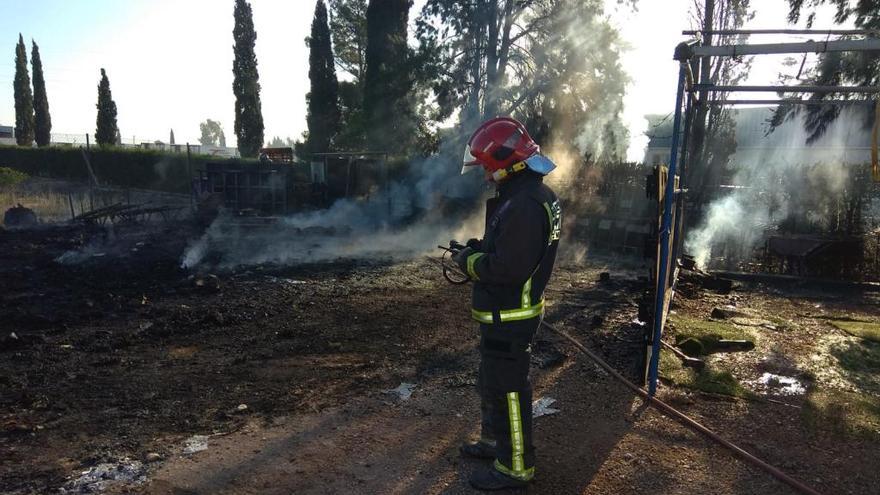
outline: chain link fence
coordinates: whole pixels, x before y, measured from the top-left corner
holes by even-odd
[[[87,145],[87,138],[90,144],[95,144],[95,139],[93,134],[89,134],[83,133],[79,134],[61,133],[51,133],[51,143],[58,145]],[[138,146],[146,144],[166,143],[161,139],[157,139],[147,136],[140,136],[131,135],[131,136],[121,136],[121,145],[126,146]]]
[[[169,144],[160,139],[154,139],[132,135],[128,137],[122,136],[120,146],[124,148],[135,148],[174,153],[187,153],[187,144]],[[77,147],[95,144],[94,134],[87,134],[51,133],[51,145],[60,146],[70,146]],[[240,156],[237,148],[208,145],[202,145],[198,143],[190,143],[189,152],[193,154],[201,154],[227,158],[236,158]]]

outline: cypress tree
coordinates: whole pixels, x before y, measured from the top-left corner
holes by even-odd
[[[95,140],[98,145],[103,146],[119,144],[118,139],[119,132],[117,124],[117,108],[115,103],[112,98],[109,81],[106,75],[105,69],[101,68],[101,79],[98,87],[97,118],[97,127],[95,135]]]
[[[35,139],[38,146],[48,146],[50,143],[52,126],[42,65],[38,46],[32,39],[32,55],[31,59],[33,82],[33,98],[35,121]]]
[[[21,146],[32,146],[34,140],[35,128],[34,105],[27,65],[27,54],[21,33],[16,49],[14,84],[15,124],[15,135],[17,144]]]
[[[174,133],[172,128],[170,131],[169,144],[171,145],[175,145],[175,138]]]
[[[244,0],[236,0],[234,12],[235,25],[233,32],[234,39],[233,86],[233,91],[236,96],[234,129],[238,140],[238,149],[243,157],[255,157],[262,146],[264,138],[264,127],[261,113],[260,88],[256,57],[254,52],[255,42],[257,36],[253,26],[252,11],[250,4]]]
[[[311,35],[308,41],[310,50],[309,63],[310,92],[307,96],[308,110],[307,118],[308,130],[307,150],[314,153],[327,152],[339,128],[340,122],[340,112],[338,98],[338,82],[336,76],[334,59],[332,50],[327,10],[323,0],[317,0],[314,16],[311,28]]]

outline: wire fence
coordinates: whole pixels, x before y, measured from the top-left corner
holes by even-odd
[[[79,134],[63,133],[51,133],[51,137],[50,141],[54,144],[65,145],[78,145],[95,144],[95,139],[94,134],[83,133]],[[146,144],[167,144],[167,141],[162,139],[154,139],[153,137],[132,135],[130,136],[122,136],[119,143],[124,146],[134,146]],[[200,143],[193,143],[197,145]]]
[[[188,151],[193,154],[202,154],[229,158],[240,157],[237,148],[208,145],[202,145],[198,143],[179,143],[171,144],[159,139],[152,139],[133,135],[129,137],[122,137],[118,146],[125,148],[135,148],[174,153],[184,153]],[[51,133],[51,145],[77,147],[95,145],[94,134]]]

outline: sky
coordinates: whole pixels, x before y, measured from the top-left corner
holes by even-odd
[[[200,122],[208,118],[220,121],[231,144],[235,142],[232,86],[233,0],[0,0],[0,54],[5,49],[8,56],[0,58],[0,125],[14,125],[13,77],[15,44],[21,32],[30,51],[31,38],[40,46],[54,133],[75,134],[93,133],[95,128],[97,88],[101,67],[106,69],[118,110],[118,123],[124,142],[167,141],[173,128],[177,143],[198,142]],[[645,114],[667,114],[673,107],[677,67],[671,56],[676,45],[686,39],[680,31],[691,28],[689,10],[694,0],[639,0],[637,12],[619,6],[617,0],[606,0],[608,16],[631,46],[620,60],[632,79],[626,94],[624,119],[632,137],[627,157],[639,161],[647,142]],[[266,140],[274,136],[298,138],[306,128],[305,94],[308,90],[308,51],[304,39],[308,35],[314,8],[313,0],[251,0],[257,37],[256,45]],[[756,16],[747,28],[786,28],[786,0],[755,0]],[[781,56],[755,62],[749,81],[767,85],[777,80]],[[828,11],[820,15],[815,27],[831,27]],[[751,42],[795,41],[799,38],[760,37]],[[410,17],[414,17],[425,0],[416,0]]]

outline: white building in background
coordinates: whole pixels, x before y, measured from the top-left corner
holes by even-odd
[[[237,148],[216,146],[212,145],[190,144],[189,149],[191,154],[198,154],[214,156],[225,158],[239,158],[240,154]],[[187,153],[187,144],[170,144],[159,142],[144,142],[136,145],[123,144],[124,147],[129,147],[173,153]]]
[[[801,118],[792,118],[769,133],[769,122],[776,107],[752,107],[735,109],[737,149],[731,159],[732,167],[757,163],[788,164],[813,164],[823,162],[836,162],[848,164],[870,163],[870,129],[864,126],[864,117],[851,110],[844,110],[823,136],[811,145],[806,144],[808,134]],[[672,127],[671,116],[650,115],[645,117],[649,123],[649,142],[643,162],[649,165],[668,164],[671,155]]]
[[[11,126],[6,126],[0,125],[0,145],[15,145],[16,143],[14,137],[14,128]]]
[[[671,154],[672,127],[671,116],[655,115],[648,115],[644,118],[648,121],[648,129],[645,133],[649,140],[643,161],[643,164],[653,166],[664,164],[668,164]]]

